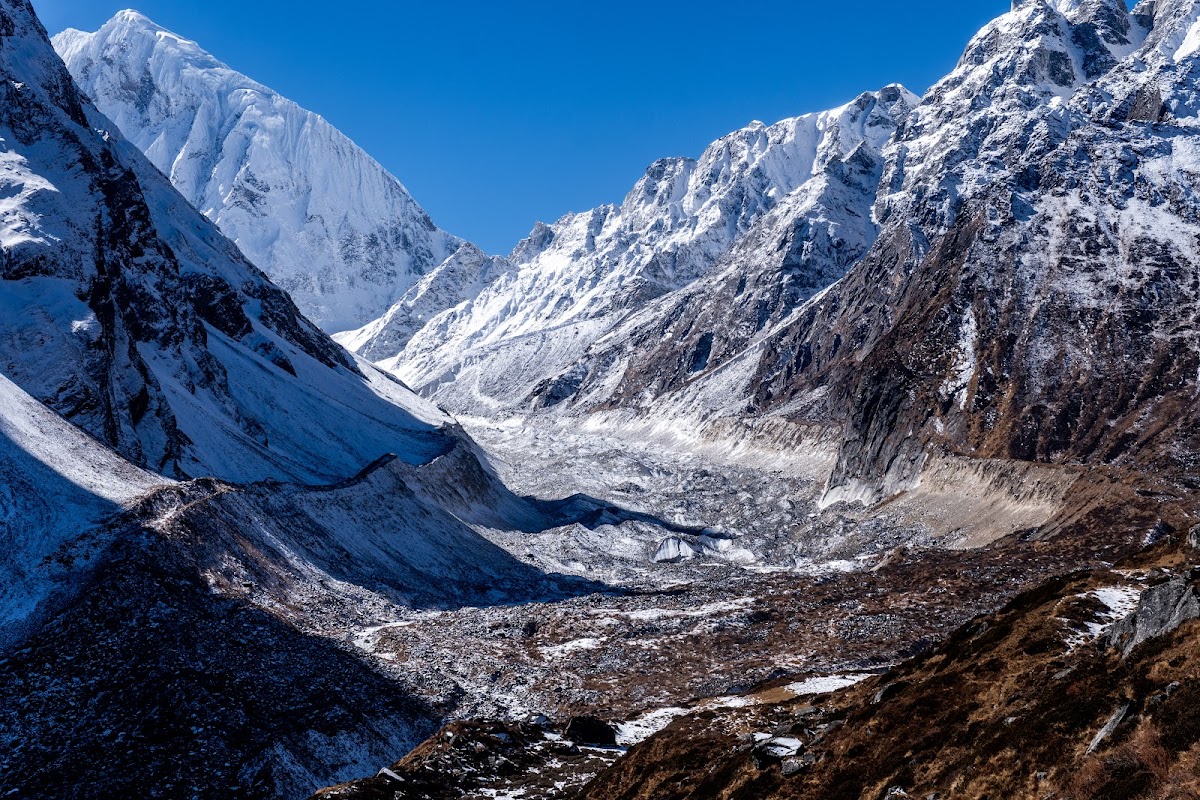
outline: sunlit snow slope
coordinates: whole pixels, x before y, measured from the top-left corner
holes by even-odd
[[[378,346],[388,335],[388,325],[379,323],[343,340],[379,361],[419,389],[456,409],[492,414],[526,406],[534,394],[545,394],[545,381],[573,368],[587,349],[630,313],[711,273],[736,243],[747,237],[778,208],[800,205],[800,213],[821,201],[836,249],[854,247],[859,254],[873,241],[875,229],[868,216],[881,170],[868,164],[862,180],[838,180],[841,195],[820,191],[830,173],[857,159],[873,163],[918,98],[899,87],[890,87],[830,111],[806,115],[767,126],[757,122],[712,144],[699,159],[663,159],[652,165],[619,206],[605,206],[538,227],[510,255],[511,267],[488,283],[474,296],[432,318],[400,349]],[[848,264],[829,250],[811,270],[820,288],[840,276]],[[859,170],[854,162],[844,169]]]
[[[189,200],[239,246],[245,255],[291,295],[304,314],[331,333],[355,328],[382,315],[407,290],[461,247],[464,242],[438,229],[400,182],[324,119],[221,63],[194,43],[161,28],[135,11],[124,11],[93,34],[69,29],[53,41],[83,91]]]

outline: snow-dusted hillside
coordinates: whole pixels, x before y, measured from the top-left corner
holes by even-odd
[[[0,43],[0,139],[0,188],[5,199],[0,204],[0,367],[13,382],[137,464],[173,477],[212,475],[237,482],[272,478],[317,482],[346,479],[389,451],[412,463],[427,463],[451,446],[439,429],[448,418],[378,371],[355,360],[302,317],[292,302],[181,196],[153,166],[82,97],[33,15],[20,3],[8,18],[12,30]]]
[[[663,295],[683,288],[711,272],[723,256],[765,216],[803,191],[816,193],[829,167],[858,151],[878,154],[917,98],[894,86],[834,110],[786,120],[769,127],[757,122],[714,143],[698,160],[679,158],[655,162],[620,206],[606,206],[539,226],[509,256],[513,266],[471,298],[433,318],[399,352],[380,345],[389,336],[386,321],[345,339],[379,360],[411,384],[452,407],[487,413],[523,406],[540,383],[573,365],[588,348],[629,313]],[[844,224],[856,230],[849,237],[871,236],[857,231],[860,211],[830,203],[834,226]],[[874,185],[854,189],[863,197],[850,200],[858,208],[874,198]],[[840,269],[826,268],[836,278]]]
[[[135,11],[123,11],[93,34],[69,29],[53,41],[82,90],[166,176],[184,196],[239,246],[246,256],[291,295],[304,314],[328,332],[344,331],[378,318],[414,284],[458,250],[463,241],[440,230],[396,179],[327,121],[224,65],[194,43],[159,27]]]

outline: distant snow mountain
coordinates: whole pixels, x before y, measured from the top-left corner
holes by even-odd
[[[552,225],[540,225],[511,253],[509,268],[489,282],[476,281],[479,293],[433,317],[415,334],[407,315],[392,313],[404,335],[394,336],[387,318],[340,339],[396,372],[412,385],[456,409],[487,413],[527,406],[540,384],[577,364],[587,349],[630,313],[711,273],[732,248],[777,207],[807,202],[798,197],[817,192],[833,165],[853,157],[880,159],[880,152],[918,99],[900,87],[890,87],[828,112],[806,115],[768,126],[757,122],[712,144],[698,160],[679,158],[655,162],[621,204],[567,216]],[[862,185],[843,184],[847,197],[834,199],[826,193],[829,222],[838,243],[840,228],[860,249],[869,245],[875,234],[867,213],[876,193],[870,178]],[[817,289],[840,276],[844,268],[832,262],[821,267]]]
[[[53,40],[81,89],[170,180],[187,199],[234,241],[247,257],[289,293],[304,314],[324,330],[334,332],[356,328],[383,315],[407,291],[460,248],[463,241],[439,229],[399,182],[327,121],[225,65],[193,43],[158,26],[134,11],[123,11],[93,34],[68,29]]]
[[[488,286],[511,269],[511,264],[503,258],[487,255],[473,245],[467,244],[406,292],[404,296],[381,317],[358,330],[335,335],[335,339],[351,350],[372,361],[386,360],[404,349],[413,336],[448,309],[453,309],[469,299],[476,297]]]

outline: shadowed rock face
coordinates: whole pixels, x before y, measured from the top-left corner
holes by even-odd
[[[1136,611],[1111,629],[1108,638],[1109,645],[1118,649],[1127,657],[1142,643],[1172,633],[1185,623],[1200,616],[1200,601],[1192,585],[1184,579],[1174,579],[1147,590],[1141,595]]]
[[[366,774],[422,741],[455,710],[463,691],[426,700],[414,666],[370,658],[357,643],[363,632],[417,609],[451,609],[556,600],[603,588],[587,581],[556,578],[522,562],[476,533],[464,519],[510,529],[560,524],[571,509],[582,515],[588,503],[542,504],[515,497],[480,463],[466,438],[432,464],[417,467],[394,457],[383,458],[352,480],[320,488],[271,482],[239,487],[208,479],[179,484],[152,480],[81,434],[76,443],[51,427],[77,460],[94,464],[104,478],[127,481],[124,494],[83,507],[70,519],[21,541],[4,521],[0,534],[13,551],[2,574],[18,590],[5,596],[32,606],[17,627],[0,628],[0,769],[5,789],[29,798],[137,796],[149,797],[256,798],[302,797],[323,786]],[[49,514],[35,507],[16,509],[22,528]],[[12,450],[31,446],[25,438],[0,452],[0,474],[10,466]],[[41,577],[45,587],[28,598],[20,592],[24,579]],[[60,490],[47,498],[80,504],[80,500]],[[29,420],[4,416],[0,429]]]
[[[397,747],[412,747],[435,729],[440,714],[333,642],[305,634],[271,614],[237,600],[216,597],[181,542],[141,534],[130,528],[72,603],[50,618],[14,652],[0,658],[0,727],[5,731],[0,757],[6,790],[31,798],[138,796],[148,798],[263,798],[298,797],[386,762]]]

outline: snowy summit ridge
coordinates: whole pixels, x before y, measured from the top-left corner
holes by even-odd
[[[734,246],[779,208],[824,183],[829,170],[855,154],[875,161],[901,121],[920,100],[902,87],[890,86],[832,110],[788,119],[769,126],[756,122],[713,143],[699,158],[666,158],[653,163],[621,203],[566,216],[552,225],[540,224],[510,254],[511,268],[482,285],[481,290],[429,320],[419,331],[389,340],[386,319],[340,340],[391,369],[414,386],[455,408],[490,412],[524,406],[540,384],[577,363],[585,351],[629,313],[708,276]],[[875,177],[830,205],[835,227],[844,225],[871,241],[874,230],[858,233],[876,193]],[[818,268],[826,275],[841,267]]]
[[[122,11],[93,34],[69,29],[52,41],[80,87],[186,198],[232,239],[249,259],[291,295],[303,313],[327,332],[353,329],[380,316],[414,284],[462,247],[462,240],[439,229],[398,180],[327,121],[222,63],[195,43],[174,34],[134,11]]]
[[[7,379],[140,467],[174,478],[209,476],[241,483],[271,478],[321,484],[347,479],[389,451],[414,464],[437,459],[454,442],[440,430],[449,420],[367,364],[358,362],[303,317],[287,295],[265,277],[146,160],[81,94],[25,1],[1,6],[8,29],[0,39],[0,191],[0,250],[0,365]]]

